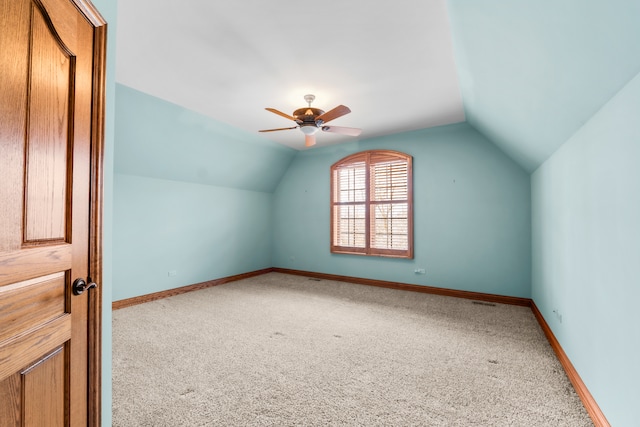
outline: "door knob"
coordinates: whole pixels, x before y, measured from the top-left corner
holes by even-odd
[[[84,279],[80,278],[77,278],[73,283],[72,288],[74,295],[80,295],[84,292],[90,289],[98,287],[96,283],[91,281],[90,277],[88,285],[87,283]]]

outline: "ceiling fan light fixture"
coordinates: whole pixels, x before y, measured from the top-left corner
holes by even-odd
[[[361,129],[336,126],[325,126],[326,123],[343,116],[351,112],[349,108],[343,105],[340,105],[326,112],[318,108],[311,107],[311,103],[315,98],[313,94],[308,94],[303,97],[309,106],[297,109],[291,115],[287,114],[273,108],[266,108],[266,110],[285,118],[296,122],[297,126],[285,128],[269,129],[261,130],[258,132],[271,132],[299,128],[305,136],[305,146],[309,147],[316,144],[315,134],[322,130],[322,131],[353,136],[360,136]]]
[[[312,135],[316,134],[319,130],[319,128],[312,125],[307,125],[305,126],[301,126],[300,129],[305,135]]]

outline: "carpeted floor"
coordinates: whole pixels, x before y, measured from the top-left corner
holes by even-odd
[[[589,426],[593,425],[529,308],[495,304],[287,275],[273,273],[114,311],[113,316],[113,426],[548,426]]]

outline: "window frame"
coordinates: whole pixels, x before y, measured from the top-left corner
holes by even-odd
[[[347,156],[334,163],[330,168],[330,253],[413,259],[413,185],[412,156],[398,151],[388,150],[369,150]],[[400,249],[378,248],[373,247],[371,233],[375,219],[372,215],[372,210],[376,205],[385,204],[406,204],[407,208],[407,249]],[[406,199],[373,200],[375,185],[372,181],[371,171],[373,165],[383,163],[385,158],[392,160],[400,160],[406,162],[407,168]],[[337,244],[336,206],[357,206],[364,206],[365,224],[365,242],[364,247],[341,246]],[[364,162],[365,172],[365,201],[351,201],[341,202],[337,200],[337,174],[339,170],[353,164]]]

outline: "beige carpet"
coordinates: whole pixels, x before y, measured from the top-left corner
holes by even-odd
[[[260,276],[119,310],[113,313],[113,426],[544,426],[588,426],[593,425],[529,308],[495,304],[271,273]]]

